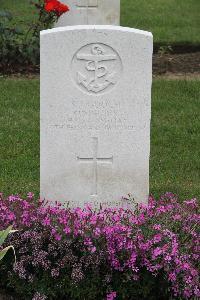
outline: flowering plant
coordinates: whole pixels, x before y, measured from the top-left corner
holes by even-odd
[[[57,22],[58,19],[65,13],[69,11],[69,6],[64,4],[61,2],[57,0],[37,0],[36,2],[32,2],[38,11],[38,20],[34,25],[32,28],[33,30],[33,36],[38,35],[41,30],[50,28],[53,23]]]
[[[57,21],[60,16],[69,11],[69,6],[64,4],[61,2],[57,0],[40,0],[35,3],[34,4],[37,9],[38,9],[39,13],[39,21],[43,23],[44,26],[48,28],[51,24]]]
[[[17,69],[25,71],[29,68],[26,67],[33,66],[37,71],[39,67],[39,36],[41,30],[51,28],[52,24],[56,22],[60,16],[69,11],[69,7],[61,2],[57,0],[33,0],[32,3],[35,7],[37,12],[36,17],[33,23],[29,24],[28,28],[25,32],[20,28],[13,25],[12,19],[14,18],[11,13],[4,11],[0,11],[0,36],[1,34],[0,43],[0,72],[6,73],[12,72]]]
[[[44,7],[47,12],[51,12],[55,13],[56,16],[59,17],[64,13],[68,11],[69,11],[69,7],[66,5],[57,0],[45,0],[45,5]]]
[[[98,210],[93,210],[89,204],[83,209],[77,207],[73,209],[67,208],[58,203],[50,206],[42,201],[35,201],[33,195],[29,193],[26,200],[18,196],[11,196],[6,199],[0,197],[0,229],[3,229],[11,224],[21,230],[7,240],[16,248],[17,261],[11,274],[9,263],[5,260],[0,269],[0,282],[7,281],[20,296],[25,295],[30,299],[38,300],[45,299],[104,299],[110,300],[117,299],[174,299],[197,299],[200,295],[200,285],[199,281],[200,269],[200,234],[199,230],[200,216],[199,205],[197,199],[187,200],[180,204],[175,194],[167,193],[157,200],[150,196],[148,205],[141,204],[136,206],[134,211],[127,208],[111,208],[103,207]]]

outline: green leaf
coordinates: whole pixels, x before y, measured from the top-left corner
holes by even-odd
[[[15,258],[15,262],[16,260],[15,251],[13,246],[9,246],[0,251],[0,262],[2,260],[10,248],[11,249],[12,249],[14,253]]]
[[[0,10],[0,17],[3,17],[9,19],[7,20],[12,20],[12,14],[9,12],[4,10]]]
[[[6,230],[0,231],[0,245],[2,245],[9,234],[12,230],[12,226],[9,226]]]
[[[23,34],[23,30],[19,27],[15,27],[15,33],[21,35]]]

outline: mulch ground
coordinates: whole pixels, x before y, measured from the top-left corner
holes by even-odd
[[[195,77],[195,76],[199,78],[200,72],[200,51],[196,52],[175,54],[171,53],[157,53],[153,55],[153,76],[164,75],[169,75],[173,77],[173,74],[180,76],[186,75]],[[22,75],[26,75],[30,76],[39,74],[39,66],[27,65],[13,65],[3,69],[0,63],[0,74],[5,75],[16,75],[20,76]]]
[[[170,73],[177,74],[187,74],[191,73],[192,74],[196,74],[200,73],[200,52],[196,52],[192,53],[172,54],[160,54],[158,53],[153,55],[153,73],[154,75],[158,75]]]

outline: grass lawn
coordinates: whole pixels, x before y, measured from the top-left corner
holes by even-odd
[[[154,35],[154,43],[171,45],[181,43],[200,44],[200,36],[199,32],[200,24],[200,19],[199,15],[200,9],[200,0],[125,0],[121,0],[121,24],[124,26],[128,26],[142,29],[152,31]],[[30,3],[30,0],[0,0],[0,9],[6,9],[11,11],[16,18],[14,20],[16,23],[21,25],[29,23],[34,19],[34,12]]]
[[[39,191],[39,80],[26,80],[20,79],[18,80],[8,79],[6,80],[0,80],[0,88],[1,92],[0,103],[1,108],[0,113],[0,190],[6,193],[22,193],[29,190],[32,191]]]
[[[153,86],[152,117],[151,146],[150,177],[150,191],[156,195],[169,191],[179,194],[182,199],[196,196],[200,199],[200,158],[199,154],[200,144],[199,131],[200,133],[200,119],[199,114],[200,102],[200,81],[181,81],[155,80]],[[0,122],[0,168],[1,172],[0,181],[0,190],[6,194],[17,193],[26,193],[33,190],[38,196],[39,188],[39,79],[14,79],[10,78],[6,79],[1,78],[0,81],[1,99]]]
[[[183,198],[196,196],[200,199],[200,157],[199,153],[200,145],[200,81],[181,81],[155,80],[153,87],[152,112],[151,145],[150,176],[150,191],[157,195],[166,191],[171,191],[178,194]]]
[[[121,22],[123,26],[126,26],[138,28],[150,31],[154,34],[154,43],[165,44],[170,45],[182,43],[200,44],[200,36],[199,32],[200,24],[200,19],[199,15],[200,9],[200,0],[121,0],[122,6],[122,13]]]

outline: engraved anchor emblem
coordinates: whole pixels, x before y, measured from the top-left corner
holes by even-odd
[[[87,71],[92,72],[92,76],[88,76],[88,77],[80,72],[77,72],[77,79],[79,84],[84,86],[89,92],[93,92],[97,93],[106,89],[109,85],[114,84],[115,84],[117,80],[116,76],[116,72],[109,72],[108,68],[103,62],[116,60],[117,59],[117,55],[113,54],[106,54],[104,48],[100,45],[96,44],[91,47],[91,54],[84,54],[78,53],[77,55],[77,59],[79,60],[83,60],[87,61],[85,67]]]

